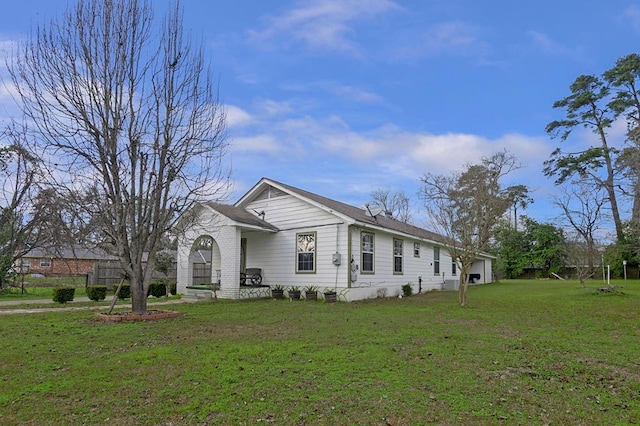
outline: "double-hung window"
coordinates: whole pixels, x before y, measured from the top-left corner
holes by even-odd
[[[315,255],[316,251],[316,232],[312,232],[308,233],[300,233],[296,234],[296,273],[314,273],[316,269],[316,264],[315,266],[316,259]]]
[[[420,256],[420,243],[418,242],[414,242],[414,257],[419,258]]]
[[[438,247],[434,247],[433,256],[434,254],[433,268],[434,266],[434,275],[439,275],[440,273],[440,248]]]
[[[362,232],[361,237],[361,273],[374,273],[374,233]]]
[[[394,274],[403,274],[403,240],[397,239],[393,239],[393,257],[394,271],[393,269]]]
[[[452,274],[454,277],[457,273],[457,264],[455,260],[456,259],[452,259]]]

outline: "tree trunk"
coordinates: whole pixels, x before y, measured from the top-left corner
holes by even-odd
[[[469,279],[470,268],[463,265],[460,272],[459,295],[458,293],[459,299],[459,303],[461,307],[466,307],[467,301],[468,277]]]
[[[461,279],[459,289],[459,303],[461,307],[466,307],[467,301],[467,288],[468,282],[467,284],[466,280]]]
[[[147,313],[147,297],[144,282],[137,277],[131,277],[131,286],[132,310],[132,314],[143,314]]]
[[[640,177],[636,177],[633,185],[634,189],[632,212],[631,221],[634,222],[638,222],[640,219]]]
[[[608,195],[610,204],[611,212],[615,227],[618,241],[624,241],[624,231],[617,201],[617,196],[615,189],[614,175],[615,173],[604,129],[600,125],[598,129],[603,150],[603,154],[606,166],[607,173],[607,177],[604,182],[604,185]]]

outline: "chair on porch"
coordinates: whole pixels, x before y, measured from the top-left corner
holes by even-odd
[[[249,280],[251,286],[260,286],[262,282],[262,277],[261,268],[247,268],[245,272],[240,272],[240,285],[247,285],[247,280]]]

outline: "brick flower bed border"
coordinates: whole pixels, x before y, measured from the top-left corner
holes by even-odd
[[[145,314],[134,314],[130,312],[121,312],[109,314],[97,312],[96,316],[106,322],[117,322],[140,321],[152,321],[179,317],[183,315],[182,313],[173,311],[161,310],[150,310]]]

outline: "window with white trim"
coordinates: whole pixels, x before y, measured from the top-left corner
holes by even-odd
[[[367,232],[361,232],[361,267],[360,269],[362,273],[374,273],[374,252],[375,242],[374,244],[375,234]]]
[[[51,267],[51,259],[49,258],[42,258],[41,257],[39,266],[42,267]]]
[[[394,271],[393,269],[394,274],[403,274],[403,240],[393,239],[393,253]]]
[[[434,247],[434,253],[433,251],[434,257],[433,265],[434,269],[434,275],[439,275],[440,273],[440,248],[438,247]]]
[[[451,271],[453,276],[457,275],[457,264],[455,260],[456,259],[452,259],[452,267]]]
[[[420,256],[420,243],[418,242],[414,242],[414,257],[419,258]]]
[[[316,235],[315,231],[310,233],[300,233],[296,234],[296,273],[314,273],[316,265],[315,264],[316,259],[315,255],[316,249]]]

